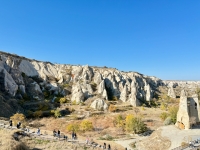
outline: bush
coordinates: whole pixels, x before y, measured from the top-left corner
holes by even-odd
[[[132,115],[127,115],[126,120],[126,131],[130,132],[132,131],[137,134],[140,133],[142,133],[146,131],[147,129],[146,125],[144,123],[141,118],[137,117],[135,117]]]
[[[22,122],[20,123],[25,122],[25,115],[20,113],[17,113],[10,117],[10,118],[13,122],[14,126],[15,125],[19,122]]]
[[[102,137],[99,137],[100,140],[105,140],[112,141],[114,138],[113,137],[109,135],[106,135]]]
[[[160,109],[163,110],[167,110],[167,104],[166,104],[162,102],[160,106]]]
[[[115,112],[116,110],[116,106],[111,104],[109,107],[109,111],[111,112]]]
[[[174,123],[175,125],[177,117],[178,107],[177,106],[173,106],[169,108],[169,112],[171,119],[172,123]]]
[[[44,113],[40,110],[39,110],[33,113],[34,118],[35,117],[38,118],[42,116],[43,114]]]
[[[71,132],[72,131],[76,132],[79,131],[79,124],[75,123],[73,123],[68,125],[67,124],[66,130],[67,128],[67,131]]]
[[[164,122],[164,125],[170,125],[172,123],[171,118],[172,117],[167,117]]]
[[[60,112],[61,111],[57,109],[55,110],[51,110],[51,113],[57,118],[62,116]]]
[[[86,131],[92,131],[94,127],[93,126],[92,122],[88,120],[83,120],[80,125],[80,130],[85,132]]]
[[[163,122],[169,115],[168,113],[164,112],[160,114],[160,117]]]
[[[114,121],[113,122],[114,126],[120,128],[120,127],[124,128],[124,120],[122,116],[123,115],[119,115],[117,116],[116,116]]]
[[[77,104],[75,99],[73,102],[72,100],[72,105],[76,105]]]
[[[113,101],[117,101],[119,99],[115,96],[113,96],[112,99]]]
[[[61,98],[60,98],[59,102],[62,103],[66,103],[67,101],[65,97]]]

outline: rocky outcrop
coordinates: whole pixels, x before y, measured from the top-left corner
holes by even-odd
[[[185,129],[189,129],[190,128],[190,124],[189,119],[190,121],[189,116],[189,111],[187,101],[187,95],[184,89],[183,91],[182,89],[181,94],[179,106],[179,109],[177,115],[177,121],[176,125],[181,128]]]
[[[172,86],[170,88],[169,86],[168,92],[168,96],[172,98],[176,98],[176,95],[174,90]]]
[[[120,96],[120,100],[122,100],[124,102],[128,101],[127,100],[128,92],[127,85],[125,85]]]
[[[106,104],[104,100],[99,98],[99,99],[94,100],[90,106],[91,108],[102,111],[103,109],[104,111],[108,109],[108,105]]]
[[[135,82],[133,81],[131,85],[131,94],[129,96],[129,101],[131,105],[135,107],[140,105],[140,103],[136,96],[137,94],[137,86]]]
[[[17,92],[18,86],[15,82],[12,77],[4,68],[0,67],[0,89],[2,92],[9,93],[11,96],[15,96],[16,92]]]
[[[77,84],[73,86],[72,91],[72,95],[71,99],[72,103],[74,100],[77,104],[81,102],[84,102],[84,94],[81,88],[80,84]]]

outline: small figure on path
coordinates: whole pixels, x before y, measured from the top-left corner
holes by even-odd
[[[37,134],[40,135],[40,129],[38,127]]]
[[[74,140],[74,134],[75,134],[73,130],[72,135],[72,140]]]
[[[57,133],[54,128],[53,133],[54,138],[55,137]]]
[[[21,122],[18,122],[17,125],[18,130],[19,129],[21,125]]]
[[[9,122],[11,129],[12,127],[12,120],[10,120]]]
[[[104,149],[106,149],[106,143],[104,143],[103,148]]]
[[[108,146],[108,150],[111,150],[111,147],[109,143]]]
[[[58,130],[57,135],[58,133],[58,137],[60,140],[60,130]]]
[[[89,138],[87,136],[86,140],[86,144],[89,144]]]
[[[77,139],[77,136],[75,132],[74,135],[74,140]]]
[[[67,142],[68,138],[65,134],[63,138],[65,139],[63,140],[66,140]]]

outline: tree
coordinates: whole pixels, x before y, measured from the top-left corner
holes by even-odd
[[[84,132],[87,131],[92,131],[94,127],[93,126],[92,122],[88,120],[83,120],[80,124],[80,130]]]
[[[117,126],[115,127],[121,128],[122,127],[123,129],[124,125],[124,120],[122,116],[123,115],[118,115],[114,118],[116,119],[113,121],[114,126]]]
[[[116,110],[116,106],[111,104],[109,107],[109,111],[111,112],[115,112]]]
[[[75,123],[70,123],[72,124],[67,125],[66,129],[68,130],[66,131],[72,131],[76,132],[79,131],[79,124]]]
[[[20,123],[25,122],[25,115],[21,113],[17,113],[10,117],[10,118],[13,122],[14,126],[15,125],[19,122],[22,122]]]
[[[62,116],[60,112],[61,111],[57,109],[55,110],[51,110],[51,114],[52,112],[56,118],[61,117]]]
[[[169,115],[168,113],[164,112],[160,114],[160,117],[163,122]]]
[[[38,118],[42,116],[43,114],[44,113],[40,110],[39,110],[33,113],[34,118],[35,117]]]
[[[60,98],[59,102],[62,103],[66,103],[66,101],[67,101],[65,97],[61,97],[63,98]]]
[[[175,125],[177,118],[178,107],[177,106],[173,106],[169,108],[169,115],[171,118],[171,120]]]
[[[134,125],[133,124],[134,120],[134,116],[131,114],[130,114],[126,116],[126,131],[131,132],[129,131],[133,131],[133,127]]]
[[[132,131],[137,134],[140,133],[145,132],[147,129],[146,125],[144,123],[140,117],[135,117],[132,115],[127,115],[126,118],[126,131],[128,132],[132,132]]]

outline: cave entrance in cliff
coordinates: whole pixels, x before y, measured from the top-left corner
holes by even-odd
[[[178,127],[181,129],[185,129],[185,125],[181,122],[178,122]]]

